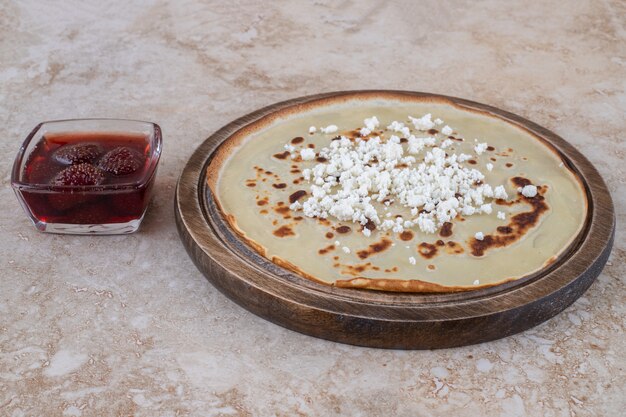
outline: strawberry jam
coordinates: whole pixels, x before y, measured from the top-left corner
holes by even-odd
[[[21,189],[21,194],[32,216],[41,224],[88,224],[92,225],[119,224],[141,219],[146,209],[153,181],[147,175],[153,176],[155,172],[150,170],[152,148],[149,138],[139,133],[77,132],[44,134],[27,157],[20,180],[27,185]]]

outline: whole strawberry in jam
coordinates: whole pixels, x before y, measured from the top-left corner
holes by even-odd
[[[86,163],[79,163],[81,164],[72,165],[64,169],[57,174],[53,181],[54,186],[55,185],[88,186],[101,184],[105,178],[103,172],[92,164]]]
[[[143,166],[144,162],[144,157],[139,152],[127,147],[118,147],[106,153],[100,160],[98,166],[102,170],[115,175],[125,175],[133,173]]]
[[[95,144],[68,144],[61,147],[54,152],[53,157],[55,160],[62,164],[71,165],[83,163],[93,163],[102,153],[101,147]]]

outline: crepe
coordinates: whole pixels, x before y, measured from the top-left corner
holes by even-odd
[[[446,99],[417,97],[391,93],[372,93],[337,96],[283,109],[246,126],[224,141],[217,150],[207,169],[207,183],[225,220],[241,239],[267,259],[303,277],[323,284],[341,287],[404,292],[454,292],[488,287],[539,273],[564,254],[584,227],[588,206],[587,196],[581,180],[552,146],[522,127],[491,114],[461,107]],[[423,232],[416,227],[397,233],[375,229],[367,237],[361,232],[363,225],[330,217],[326,219],[306,217],[301,211],[288,208],[293,201],[304,201],[310,193],[310,183],[303,178],[302,171],[324,162],[320,160],[303,161],[298,154],[299,150],[307,148],[319,151],[340,134],[355,139],[364,120],[376,114],[381,123],[380,130],[371,134],[388,137],[392,134],[384,129],[392,121],[407,122],[407,116],[419,117],[428,113],[455,129],[452,135],[443,135],[439,125],[436,131],[421,133],[436,137],[438,143],[450,137],[455,141],[450,151],[471,153],[472,159],[465,162],[482,171],[486,183],[504,186],[509,196],[507,200],[492,199],[493,213],[458,216],[434,234]],[[331,124],[339,126],[337,134],[309,133],[309,126],[327,126]],[[385,213],[410,217],[409,208],[391,204]],[[527,184],[537,185],[538,195],[528,198],[518,191]],[[479,155],[471,152],[475,144],[474,139],[489,144],[488,150]],[[286,143],[296,148],[292,156],[285,148]],[[499,210],[505,213],[504,220],[495,215]],[[492,170],[485,169],[488,163],[494,165]]]

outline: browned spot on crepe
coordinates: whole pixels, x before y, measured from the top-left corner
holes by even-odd
[[[297,201],[304,196],[308,194],[307,193],[305,190],[298,190],[290,195],[289,198],[289,202],[292,204]]]
[[[430,259],[437,255],[437,251],[438,251],[436,246],[432,244],[425,242],[423,242],[418,245],[418,253],[423,257],[426,259]]]
[[[486,234],[482,241],[475,238],[469,239],[469,245],[472,255],[477,256],[483,256],[487,250],[494,248],[503,247],[507,246],[517,241],[528,232],[528,230],[535,226],[539,223],[541,217],[549,208],[543,195],[546,191],[546,187],[538,187],[538,194],[533,197],[526,197],[519,193],[519,197],[516,201],[522,201],[530,205],[532,209],[530,211],[522,212],[512,216],[508,225],[504,226],[499,226],[494,234]],[[531,185],[531,181],[522,177],[515,177],[510,180],[517,187],[523,187],[527,185]]]
[[[346,225],[343,225],[336,228],[335,231],[340,234],[345,234],[350,232],[351,230],[351,228],[350,227]]]
[[[384,237],[380,241],[369,245],[367,249],[362,249],[364,250],[357,251],[357,256],[362,259],[365,259],[374,254],[382,252],[391,247],[392,242],[388,238]]]
[[[453,241],[448,241],[445,246],[445,250],[447,254],[460,254],[464,253],[464,249],[463,248],[460,244]]]
[[[452,235],[452,230],[453,224],[450,222],[444,222],[444,223],[441,228],[439,234],[442,237],[448,237]]]
[[[372,221],[369,218],[367,222],[363,227],[363,228],[367,228],[368,230],[372,231],[376,229],[376,224]]]
[[[380,268],[374,266],[371,262],[368,262],[364,264],[350,265],[343,265],[340,273],[344,275],[360,276],[364,272],[370,270],[376,270]]]
[[[283,215],[290,212],[290,210],[288,206],[278,206],[274,208],[274,210],[275,212],[280,214]]]
[[[286,225],[284,225],[278,228],[279,229],[274,230],[273,234],[278,237],[281,237],[294,236],[295,234],[290,226]]]
[[[328,246],[317,251],[321,255],[323,255],[335,249],[335,245],[328,245]]]

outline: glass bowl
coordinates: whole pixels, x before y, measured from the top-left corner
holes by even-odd
[[[36,228],[43,232],[71,234],[113,234],[132,233],[138,229],[148,207],[162,147],[161,128],[156,124],[142,121],[115,119],[76,119],[43,122],[36,126],[23,143],[16,157],[12,172],[12,185],[22,206]]]

